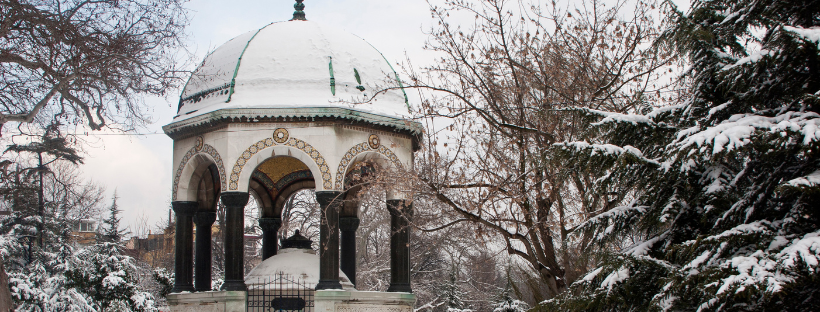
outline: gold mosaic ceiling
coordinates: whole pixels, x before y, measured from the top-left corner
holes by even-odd
[[[290,157],[277,157],[269,159],[257,167],[257,169],[269,177],[273,181],[278,181],[285,176],[291,173],[309,169],[306,165],[296,158]]]

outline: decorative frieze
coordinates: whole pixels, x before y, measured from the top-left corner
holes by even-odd
[[[238,190],[239,177],[247,161],[260,151],[268,147],[273,146],[284,141],[284,145],[296,148],[307,154],[314,162],[320,170],[323,185],[325,189],[331,189],[332,185],[332,177],[329,171],[329,167],[321,153],[308,143],[302,140],[295,138],[290,138],[287,130],[283,128],[279,128],[274,131],[272,137],[263,139],[249,146],[241,155],[237,160],[234,166],[230,177],[229,190]]]

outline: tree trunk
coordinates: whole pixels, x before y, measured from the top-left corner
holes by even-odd
[[[13,310],[12,300],[9,286],[8,277],[4,268],[2,256],[0,256],[0,312],[9,312]]]

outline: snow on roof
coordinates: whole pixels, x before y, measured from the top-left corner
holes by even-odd
[[[286,248],[278,251],[278,254],[270,257],[262,262],[249,272],[245,279],[245,283],[251,289],[263,285],[268,281],[272,281],[280,274],[285,274],[297,279],[301,280],[302,283],[314,286],[319,282],[320,272],[320,258],[313,250],[292,248]],[[353,285],[345,274],[340,270],[340,278],[343,289],[352,289]]]
[[[232,39],[209,54],[195,71],[182,93],[178,115],[173,118],[175,122],[222,109],[239,108],[245,109],[298,108],[315,108],[322,107],[345,108],[389,117],[406,118],[409,114],[406,96],[401,88],[394,89],[378,96],[371,104],[349,104],[361,101],[379,89],[401,86],[396,73],[381,53],[363,39],[335,28],[308,21],[287,21],[273,23],[258,30],[249,32]],[[335,94],[331,87],[331,81],[335,81]]]

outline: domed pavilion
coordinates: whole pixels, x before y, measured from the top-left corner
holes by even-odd
[[[412,212],[412,202],[402,190],[387,190],[386,212],[391,214],[391,281],[387,293],[363,292],[342,285],[340,274],[353,286],[356,275],[356,230],[359,224],[358,210],[349,181],[361,164],[400,172],[413,164],[413,152],[418,149],[422,126],[410,119],[408,100],[398,76],[384,56],[372,45],[356,36],[332,27],[306,20],[301,0],[297,0],[293,20],[273,23],[235,37],[208,54],[192,75],[183,90],[174,121],[162,128],[173,141],[173,181],[172,206],[176,216],[175,257],[175,284],[168,300],[173,311],[246,311],[247,286],[243,275],[245,208],[250,198],[255,198],[260,209],[258,223],[262,230],[263,260],[277,255],[282,212],[286,201],[293,194],[304,189],[314,189],[321,211],[318,280],[315,285],[316,311],[382,311],[385,306],[391,311],[411,311],[415,300],[410,285],[409,222]],[[224,250],[225,256],[224,283],[218,292],[211,289],[211,231],[219,199],[225,207]]]

